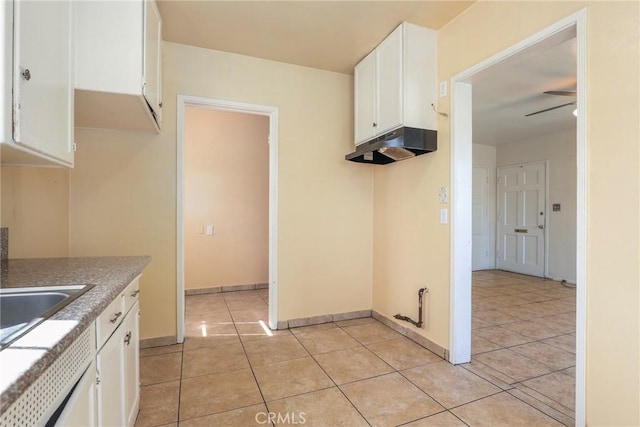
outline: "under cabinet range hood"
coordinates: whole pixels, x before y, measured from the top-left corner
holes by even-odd
[[[414,157],[437,150],[437,131],[433,130],[421,129],[409,127],[401,127],[357,146],[355,151],[345,156],[345,159],[356,162],[374,164],[386,164]]]

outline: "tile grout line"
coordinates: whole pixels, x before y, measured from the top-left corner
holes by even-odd
[[[506,383],[512,388],[502,390],[532,408],[550,418],[562,424],[565,424],[553,415],[546,412],[521,399],[510,392],[514,389],[534,400],[539,402],[554,411],[570,418],[573,418],[556,409],[526,392],[514,386],[514,384],[521,384],[526,387],[523,383],[527,381],[545,376],[554,373],[560,373],[569,377],[569,375],[561,372],[576,365],[574,365],[560,369],[556,369],[512,349],[519,346],[535,343],[545,344],[555,349],[568,354],[572,353],[558,347],[544,342],[544,340],[572,334],[570,333],[560,333],[551,337],[544,338],[510,346],[503,346],[487,338],[481,337],[491,343],[500,346],[500,348],[472,355],[472,362],[475,355],[490,353],[501,350],[508,349],[525,358],[539,363],[552,371],[546,373],[522,380],[518,381],[501,371],[483,363],[477,360],[475,362],[494,370],[498,373],[514,380],[514,383]],[[561,312],[552,314],[546,314],[542,316],[537,316],[527,319],[521,319],[516,321],[493,325],[486,327],[498,327],[520,335],[527,339],[530,338],[518,333],[517,331],[513,331],[505,326],[513,323],[537,321],[540,319],[545,319],[557,316],[565,315],[574,312],[570,310],[565,311],[561,309]],[[514,306],[534,304],[552,304],[570,298],[570,297],[558,297],[547,300],[521,304],[515,304]],[[484,377],[482,373],[478,373],[463,366],[466,370],[483,379],[492,383],[500,388],[502,388],[489,379]],[[510,314],[499,310],[514,307],[508,304],[507,306],[485,309],[508,315]],[[559,402],[552,398],[534,390],[542,396],[559,405],[564,406]],[[550,289],[538,291],[541,292],[548,292]],[[494,296],[485,298],[493,298]],[[481,317],[477,319],[483,320]],[[474,295],[472,298],[476,298]]]
[[[316,358],[315,355],[311,354],[310,352],[299,339],[297,334],[291,334],[295,337],[299,344],[306,350],[317,365],[329,379],[335,387],[344,397],[355,410],[370,427],[371,425],[367,419],[356,406],[348,397],[340,387],[320,363]],[[335,322],[330,322],[337,327],[341,329]],[[360,342],[356,340],[358,343],[364,347]],[[326,353],[320,353],[323,354],[327,354],[332,352],[328,352]],[[308,394],[313,392],[302,393],[304,394]],[[335,351],[340,351],[339,349]],[[315,390],[314,392],[319,390]]]
[[[560,406],[568,411],[571,411],[571,408],[559,402],[554,400],[542,393],[533,388],[526,385],[521,382],[515,383],[520,385],[552,401],[556,404]],[[561,410],[554,408],[548,404],[531,394],[518,387],[514,387],[514,388],[510,390],[516,390],[521,392],[526,395],[559,412],[563,412]],[[575,417],[562,413],[573,418]]]
[[[316,355],[312,355],[300,340],[297,334],[290,333],[296,338],[296,342],[300,344],[330,380],[333,385],[337,388],[352,406],[362,417],[369,425],[369,423],[364,416],[353,403],[349,399],[340,387],[343,385],[351,384],[391,374],[392,373],[400,373],[402,377],[407,380],[419,390],[427,396],[431,398],[436,402],[440,403],[402,374],[402,372],[390,365],[376,353],[351,334],[344,328],[347,327],[338,325],[334,322],[332,322],[335,326],[340,329],[357,342],[362,347],[367,349],[367,350],[392,369],[392,372],[382,374],[367,378],[365,378],[347,383],[339,385],[331,378],[326,371],[320,364],[316,358]],[[449,409],[446,408],[442,411],[422,418],[426,418],[439,413],[448,412],[458,419],[461,419],[451,412],[451,410],[470,403],[501,393],[506,391],[511,396],[526,404],[537,411],[557,421],[562,422],[553,416],[539,409],[525,401],[515,395],[510,393],[510,390],[516,390],[529,398],[533,399],[532,401],[540,402],[544,405],[555,411],[560,415],[565,415],[569,418],[569,416],[555,409],[544,402],[518,388],[504,389],[498,386],[501,390],[493,394],[477,399],[465,403]],[[231,313],[227,300],[223,298],[225,305],[230,316],[243,350],[244,355],[247,360],[254,379],[257,385],[262,398],[262,402],[268,410],[268,405],[264,396],[264,395],[255,375],[254,367],[249,358],[245,346],[245,342],[240,338],[240,334],[237,327],[237,324]],[[542,342],[545,340],[562,336],[571,335],[571,332],[568,332],[541,339],[518,344],[508,347],[500,347],[500,349],[511,349],[523,345],[535,343],[540,343],[548,345],[562,352],[571,353],[564,349],[548,343]],[[562,372],[573,367],[571,366],[554,370],[553,368],[543,364],[546,367],[553,370],[549,372],[533,377],[518,381],[512,384],[522,384],[523,382],[538,378],[554,373],[558,373],[572,377],[568,373]],[[180,351],[181,355],[180,378],[180,385],[178,399],[178,421],[179,423],[180,404],[180,400],[182,389],[182,384],[184,369],[184,362],[185,364],[184,356],[185,350],[184,345]],[[566,314],[571,313],[569,310],[568,312],[556,313],[534,318],[517,320],[510,323],[514,323],[522,321],[533,321],[538,319],[556,316],[560,316]],[[467,371],[484,380],[495,385],[492,381],[488,380],[481,373],[477,373],[468,369],[467,367],[464,367]],[[291,396],[284,397],[283,399],[312,393],[316,391],[325,390],[326,388],[312,391]],[[550,402],[560,403],[542,393],[538,392],[543,398],[548,398]],[[553,299],[549,302],[561,301],[561,300],[571,298],[569,297],[562,297],[560,298]],[[545,303],[550,301],[537,301],[530,304],[538,304]],[[519,355],[531,360],[535,360],[523,354],[515,352]],[[492,351],[497,351],[498,349],[480,353],[479,354],[488,353]],[[491,326],[499,326],[508,325],[509,323],[496,325]],[[161,356],[162,354],[157,355],[150,355],[145,357]],[[496,370],[496,373],[500,373],[502,375],[506,375],[500,371]],[[389,341],[393,339],[379,341],[381,342]],[[165,354],[178,353],[176,352],[170,352]],[[424,364],[419,366],[429,365],[429,363]],[[263,302],[264,298],[259,295]],[[332,352],[320,353],[323,354],[327,354]],[[155,383],[156,384],[160,384],[165,382]],[[369,345],[379,343],[370,343]],[[415,421],[407,421],[410,423]],[[246,293],[252,292],[250,290]],[[528,303],[522,305],[528,305]],[[341,349],[334,351],[340,351]],[[275,400],[281,400],[280,398]],[[233,409],[239,409],[238,407]],[[265,302],[268,305],[268,302]],[[486,341],[493,342],[488,340]]]
[[[353,384],[359,382],[365,381],[373,378],[377,378],[395,373],[406,379],[411,384],[424,394],[442,407],[443,411],[432,414],[428,416],[408,421],[406,424],[447,411],[447,409],[429,394],[423,390],[402,374],[402,372],[391,365],[367,346],[393,340],[398,338],[392,338],[367,344],[363,343],[359,339],[348,332],[345,328],[352,326],[359,326],[355,325],[342,326],[336,324],[336,327],[342,330],[380,360],[392,369],[393,369],[393,372],[376,375],[372,377],[362,379],[342,384],[343,385]],[[355,406],[342,390],[339,385],[337,386],[350,403],[355,407]],[[415,366],[407,369],[410,369],[421,366],[425,366],[432,363],[438,363],[436,362],[429,362],[422,365]],[[376,320],[376,322],[384,326],[382,323]],[[324,355],[331,352],[323,353]]]
[[[564,425],[564,423],[556,418],[556,417],[545,412],[539,409],[515,395],[511,393],[509,393],[511,396],[515,398],[537,411],[543,414],[548,417],[553,419],[559,423]],[[530,397],[544,404],[544,403],[540,401],[534,397],[527,394]],[[554,410],[557,412],[561,412],[557,410],[556,410],[548,405],[545,404],[545,405]],[[575,421],[575,417],[570,417],[568,418],[573,418]]]
[[[262,399],[262,402],[268,413],[270,410],[263,393],[261,386],[256,377],[253,365],[247,353],[244,342],[241,338],[240,332],[237,327],[236,320],[231,312],[228,304],[226,298],[222,297],[224,301],[232,321],[241,346],[243,350],[243,352],[256,385]],[[274,427],[273,421],[271,421],[271,425]],[[238,409],[237,407],[233,409]],[[267,305],[268,308],[268,302]]]
[[[367,350],[386,365],[394,371],[384,373],[338,385],[322,366],[312,353],[311,356],[317,364],[347,400],[365,420],[370,425],[371,425],[357,407],[342,390],[341,386],[358,383],[375,378],[379,378],[390,374],[397,373],[415,387],[422,393],[431,399],[443,408],[443,410],[430,415],[413,420],[407,421],[406,424],[444,412],[449,411],[442,404],[403,375],[401,371],[392,366],[376,353],[372,350],[368,348],[368,345],[376,344],[388,341],[392,341],[399,338],[392,338],[365,344],[356,337],[349,333],[345,328],[352,326],[358,326],[358,324],[345,326],[339,325],[335,322],[331,322],[336,328],[340,329],[357,342],[363,348]],[[349,348],[320,353],[317,355],[322,355],[358,347],[349,347]],[[407,369],[411,369],[416,367],[423,366],[436,362],[429,362],[422,365],[415,366]],[[376,323],[385,326],[380,322],[374,319]],[[300,343],[304,348],[304,344],[298,339]],[[299,334],[294,334],[297,339]],[[444,362],[444,359],[439,360]]]

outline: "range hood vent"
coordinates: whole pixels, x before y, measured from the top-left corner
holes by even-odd
[[[356,162],[374,164],[386,164],[410,158],[437,150],[437,131],[407,127],[402,127],[357,146],[356,151],[345,156],[345,159]]]

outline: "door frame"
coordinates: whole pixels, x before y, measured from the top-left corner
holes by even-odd
[[[586,377],[586,309],[587,287],[586,249],[587,237],[587,188],[587,105],[586,101],[587,81],[587,9],[582,9],[514,45],[454,76],[451,81],[451,191],[452,197],[451,202],[452,216],[450,240],[451,259],[450,272],[450,348],[449,361],[454,364],[465,363],[471,361],[471,184],[472,162],[472,76],[516,54],[549,38],[574,30],[577,43],[577,143],[576,161],[577,173],[576,300],[576,388],[575,425],[585,425]]]
[[[549,160],[542,160],[540,161],[536,161],[512,164],[501,166],[496,166],[496,219],[498,214],[499,202],[499,196],[498,171],[502,168],[540,164],[544,164],[545,170],[545,191],[544,206],[545,212],[544,235],[544,255],[543,278],[548,278],[549,248],[548,219],[550,210],[549,195]],[[498,248],[499,228],[496,220],[496,252]],[[495,265],[498,270],[498,257],[495,255]]]
[[[278,145],[279,141],[278,122],[279,107],[184,95],[177,95],[177,155],[176,188],[177,193],[176,214],[177,243],[176,250],[177,311],[177,342],[181,344],[184,340],[185,328],[185,314],[184,223],[185,142],[185,116],[186,108],[191,107],[213,110],[265,116],[269,117],[269,247],[268,251],[269,281],[269,328],[276,330],[278,321],[277,314],[278,252]]]

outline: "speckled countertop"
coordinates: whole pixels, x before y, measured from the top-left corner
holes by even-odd
[[[12,345],[0,351],[0,414],[5,412],[34,381],[42,374],[124,289],[133,279],[139,275],[151,260],[148,256],[129,257],[59,258],[33,259],[18,259],[1,261],[0,288],[65,285],[74,284],[94,284],[95,286],[52,316],[51,320],[71,320],[76,325],[63,335],[52,345],[48,345],[46,352],[41,352],[25,363],[24,359]],[[22,361],[18,366],[11,361],[18,359]]]

